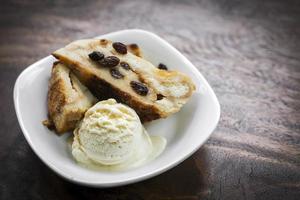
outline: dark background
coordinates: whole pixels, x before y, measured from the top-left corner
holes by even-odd
[[[0,199],[67,199],[175,199],[179,200],[210,199],[273,199],[300,199],[300,1],[253,0],[249,1],[227,0],[175,1],[151,0],[119,1],[115,0],[97,1],[29,1],[7,1],[0,1],[0,114]],[[126,28],[140,28],[152,31],[167,40],[192,61],[207,79],[217,94],[221,105],[221,118],[218,126],[206,144],[187,160],[170,171],[151,179],[127,186],[108,189],[99,189],[83,187],[67,182],[55,174],[40,161],[30,148],[23,136],[17,121],[13,105],[13,87],[18,74],[29,65],[75,39],[90,37]]]

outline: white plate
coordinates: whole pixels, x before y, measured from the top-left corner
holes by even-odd
[[[96,187],[108,187],[128,184],[146,179],[162,173],[178,164],[184,160],[199,148],[209,137],[219,121],[220,113],[220,105],[213,91],[205,79],[189,60],[163,39],[152,33],[146,31],[133,29],[135,30],[125,30],[112,33],[101,36],[98,38],[105,38],[126,43],[137,43],[143,51],[145,57],[155,65],[161,62],[165,64],[171,69],[179,70],[189,75],[193,80],[196,85],[197,89],[188,103],[183,107],[181,111],[166,119],[153,121],[145,126],[149,134],[155,134],[164,136],[168,142],[165,150],[159,157],[143,166],[128,171],[118,172],[93,171],[82,167],[77,164],[72,157],[66,143],[67,138],[69,134],[58,136],[43,126],[41,122],[47,118],[47,109],[46,102],[48,83],[52,64],[55,59],[51,56],[46,57],[26,68],[19,76],[15,84],[14,91],[14,100],[15,108],[20,126],[26,139],[33,150],[43,162],[59,175],[73,182]]]

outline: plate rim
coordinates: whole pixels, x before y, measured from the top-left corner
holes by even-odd
[[[174,47],[165,40],[160,37],[154,33],[145,30],[139,29],[126,29],[97,36],[95,37],[98,38],[122,34],[132,32],[146,34],[153,37],[161,43],[166,46],[182,60],[190,65],[190,68],[197,78],[199,78],[204,82],[216,108],[217,119],[213,126],[211,131],[202,141],[198,143],[196,147],[191,151],[178,159],[175,159],[167,165],[157,168],[156,170],[133,177],[128,177],[123,179],[119,181],[109,181],[105,182],[97,181],[88,181],[76,179],[76,178],[64,173],[63,171],[58,168],[51,162],[43,157],[38,151],[30,138],[29,134],[22,121],[19,107],[19,103],[18,99],[19,95],[20,82],[23,76],[25,75],[31,70],[39,66],[39,64],[52,57],[51,55],[45,57],[32,64],[27,67],[20,73],[15,82],[13,93],[15,111],[17,116],[18,122],[21,128],[23,134],[26,140],[31,148],[34,152],[41,160],[45,164],[57,174],[61,177],[74,183],[87,186],[94,187],[112,187],[126,185],[142,181],[149,178],[159,175],[183,162],[185,160],[198,150],[209,138],[216,128],[220,119],[221,111],[220,104],[215,93],[208,82],[197,68],[182,54]]]

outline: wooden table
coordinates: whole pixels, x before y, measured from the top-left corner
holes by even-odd
[[[227,199],[231,200],[240,199],[300,199],[300,2],[272,0],[234,1],[215,0],[191,1],[136,0],[132,1],[70,1],[14,1],[0,2],[0,92],[1,102],[0,111],[1,115],[0,126],[0,199],[106,199],[110,200],[141,199]],[[79,186],[65,181],[45,166],[33,152],[25,140],[18,124],[14,110],[12,93],[15,80],[20,72],[30,64],[49,54],[54,50],[76,39],[90,37],[126,28],[140,28],[155,32],[176,47],[193,62],[213,87],[220,101],[222,113],[219,125],[205,145],[192,156],[177,167],[157,177],[138,183],[122,187],[107,189],[98,189]]]

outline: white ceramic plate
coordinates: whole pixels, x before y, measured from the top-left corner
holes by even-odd
[[[164,136],[168,142],[165,150],[159,157],[143,166],[128,171],[118,172],[113,172],[93,171],[79,166],[74,160],[67,146],[67,138],[70,134],[58,136],[43,126],[41,122],[47,118],[47,110],[46,101],[48,85],[52,64],[55,59],[51,56],[46,57],[26,68],[19,76],[15,84],[14,91],[14,100],[15,108],[20,126],[26,139],[33,150],[43,162],[59,175],[73,182],[96,187],[108,187],[128,184],[146,179],[162,173],[171,168],[177,165],[184,160],[199,148],[208,138],[217,125],[220,115],[220,105],[213,91],[205,79],[195,67],[178,51],[163,39],[152,33],[146,31],[133,29],[135,30],[125,30],[112,33],[101,36],[98,38],[105,38],[126,43],[137,43],[143,51],[145,57],[155,65],[161,62],[165,64],[171,69],[179,70],[189,75],[196,85],[197,89],[188,103],[183,107],[181,111],[173,115],[166,119],[157,120],[147,124],[146,128],[149,134]]]

